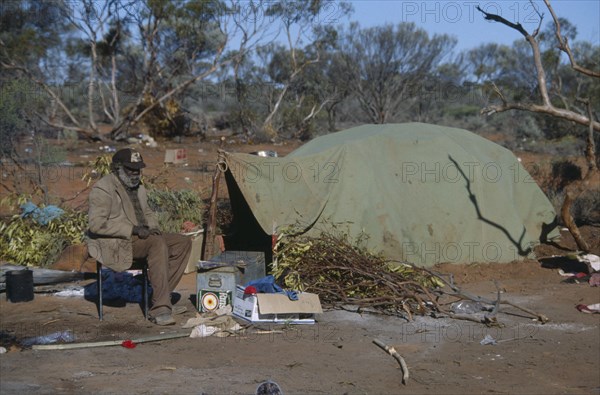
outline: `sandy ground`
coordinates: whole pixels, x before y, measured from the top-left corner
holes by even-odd
[[[140,307],[134,303],[119,307],[105,307],[105,321],[99,322],[94,303],[75,297],[67,298],[37,292],[32,302],[10,303],[0,294],[0,340],[8,352],[0,355],[0,394],[72,394],[253,394],[260,382],[269,379],[278,383],[285,394],[469,394],[495,393],[516,394],[600,394],[600,314],[582,314],[575,305],[600,303],[600,288],[582,284],[565,284],[556,269],[542,268],[538,261],[529,260],[505,264],[465,265],[442,265],[436,270],[452,274],[460,287],[492,300],[497,293],[493,280],[498,280],[503,298],[548,316],[550,322],[543,324],[510,307],[503,307],[498,317],[501,327],[488,327],[474,322],[432,317],[416,317],[411,323],[402,318],[327,309],[313,325],[259,328],[272,330],[259,333],[252,327],[233,337],[182,338],[144,343],[132,349],[116,346],[70,350],[34,350],[14,345],[21,339],[68,330],[75,334],[77,342],[124,340],[168,333],[190,333],[180,325],[196,315],[190,297],[195,291],[195,274],[186,274],[177,289],[189,311],[177,318],[177,326],[162,328],[145,321]],[[192,186],[208,198],[215,153],[204,145],[188,145],[189,165],[169,167],[168,185],[172,187]],[[86,185],[80,179],[81,168],[61,167],[59,177],[50,178],[50,189],[70,198]],[[372,343],[375,338],[395,348],[406,360],[410,373],[409,381],[404,386],[398,362]],[[541,246],[539,255],[563,254],[575,245],[565,233],[560,246]],[[91,160],[97,152],[97,146],[88,152],[80,150],[69,155],[72,162]],[[587,227],[583,233],[596,246],[594,252],[599,253],[600,228]],[[164,147],[157,150],[144,150],[144,158],[151,163],[160,163],[164,155]],[[487,334],[496,340],[496,345],[480,344]],[[68,203],[75,206],[86,201],[83,194]],[[233,147],[234,150],[257,150],[263,147]],[[293,147],[281,146],[276,148],[282,155]],[[148,169],[147,174],[158,174],[158,169]]]
[[[0,329],[9,352],[0,355],[0,393],[5,394],[21,393],[180,394],[252,394],[261,381],[269,379],[278,383],[286,394],[450,394],[506,393],[511,394],[600,394],[600,314],[583,314],[574,306],[600,302],[600,289],[584,283],[567,285],[554,269],[542,268],[539,262],[531,260],[506,264],[464,265],[440,265],[437,270],[452,274],[461,287],[487,298],[495,298],[496,290],[492,280],[498,280],[503,299],[546,315],[551,321],[543,324],[510,307],[503,307],[498,317],[502,327],[489,327],[473,322],[445,318],[417,317],[411,322],[395,317],[330,310],[319,316],[316,325],[260,327],[276,331],[259,333],[252,327],[233,337],[184,338],[144,343],[133,349],[116,346],[70,350],[35,350],[8,345],[8,335],[19,339],[70,330],[80,342],[130,339],[169,333],[190,333],[180,326],[196,314],[190,297],[195,291],[195,273],[186,274],[176,290],[183,296],[179,303],[188,306],[188,312],[178,317],[176,326],[161,328],[146,322],[139,306],[105,307],[105,321],[99,322],[94,303],[75,297],[66,298],[37,292],[32,302],[10,303],[3,296],[0,301]],[[410,374],[407,384],[402,384],[402,372],[394,359],[371,342],[376,338],[394,347],[406,360]],[[481,345],[487,334],[496,340],[496,345]],[[598,235],[598,229],[588,228],[585,232]]]

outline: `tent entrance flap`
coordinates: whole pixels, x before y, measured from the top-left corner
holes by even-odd
[[[271,235],[266,233],[261,227],[253,214],[230,171],[225,171],[225,179],[228,190],[233,218],[229,228],[224,237],[225,246],[226,250],[241,251],[260,251],[265,253],[265,261],[268,263],[272,262]]]

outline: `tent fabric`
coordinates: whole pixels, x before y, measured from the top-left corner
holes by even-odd
[[[245,202],[243,206],[250,210],[263,232],[269,235],[289,226],[299,227],[310,236],[317,236],[331,224],[345,228],[352,238],[368,235],[367,247],[392,259],[410,262],[420,266],[429,266],[441,262],[469,263],[474,262],[509,262],[527,256],[542,237],[553,238],[559,234],[553,227],[556,215],[552,205],[518,160],[509,150],[466,130],[420,123],[365,125],[316,138],[284,157],[277,158],[238,153],[225,153],[229,178],[234,181]]]

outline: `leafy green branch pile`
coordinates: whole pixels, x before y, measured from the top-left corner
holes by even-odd
[[[276,278],[284,281],[286,287],[317,293],[324,304],[334,306],[354,305],[360,308],[372,308],[387,314],[407,316],[411,320],[413,314],[426,314],[432,310],[441,311],[432,290],[444,285],[439,278],[424,270],[404,263],[390,261],[381,256],[370,253],[367,249],[360,246],[361,241],[352,242],[345,233],[325,232],[318,237],[294,236],[284,235],[279,239],[273,273]]]
[[[83,242],[84,233],[87,226],[87,214],[79,211],[66,210],[61,216],[51,221],[46,225],[42,225],[29,217],[23,218],[18,213],[8,220],[0,223],[0,258],[14,264],[33,266],[48,266],[54,263],[65,247]]]

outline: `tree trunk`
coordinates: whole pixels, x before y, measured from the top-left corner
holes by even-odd
[[[111,56],[112,69],[111,72],[111,83],[112,97],[113,95],[112,102],[112,114],[114,118],[113,125],[117,125],[120,121],[120,106],[117,87],[116,84],[116,69],[117,71],[116,56],[114,51]]]
[[[581,234],[571,214],[570,209],[573,203],[582,192],[584,188],[581,188],[585,182],[583,180],[579,180],[572,183],[565,188],[565,196],[561,210],[561,217],[565,225],[569,230],[575,241],[579,250],[586,252],[590,252],[590,248]]]
[[[328,119],[328,131],[332,133],[333,132],[335,132],[336,128],[336,112],[335,107],[331,107],[327,109]]]
[[[88,109],[89,125],[92,130],[96,131],[97,129],[94,118],[94,110],[93,106],[94,96],[94,87],[96,78],[95,75],[95,71],[97,63],[96,43],[95,40],[91,40],[90,44],[91,44],[92,63],[90,67],[90,71],[88,87]]]

